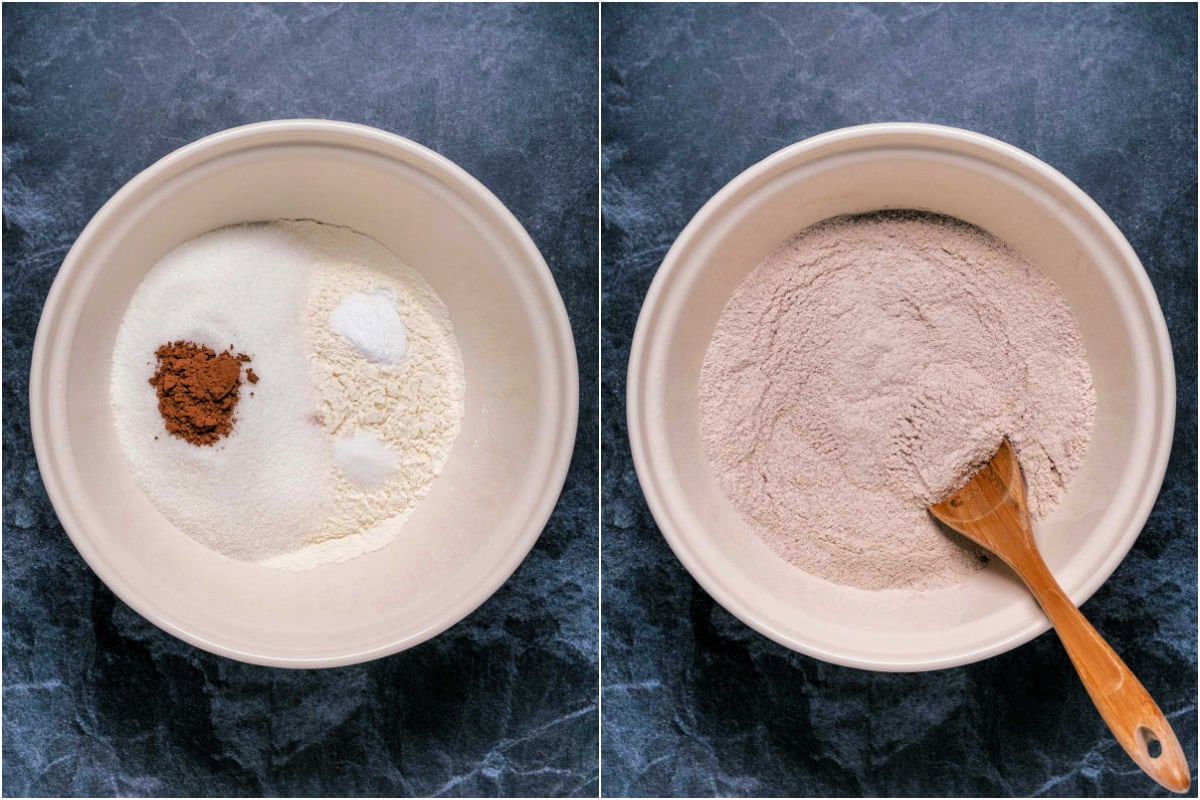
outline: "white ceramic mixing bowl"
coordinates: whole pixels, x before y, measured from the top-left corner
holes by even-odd
[[[899,671],[928,670],[964,664],[1004,652],[1045,631],[1049,625],[1027,591],[995,561],[957,588],[929,592],[901,591],[869,592],[837,585],[805,573],[776,557],[734,510],[718,486],[704,454],[698,428],[697,383],[704,354],[722,308],[744,277],[784,238],[825,218],[884,209],[920,209],[954,216],[985,229],[1016,248],[1058,282],[1079,321],[1094,379],[1098,405],[1093,437],[1084,467],[1051,517],[1037,526],[1038,541],[1046,560],[1072,599],[1081,604],[1106,580],[1130,548],[1150,512],[1162,482],[1171,445],[1175,403],[1174,369],[1165,323],[1147,275],[1125,238],[1097,205],[1063,175],[1017,148],[965,130],[922,124],[880,124],[837,130],[783,149],[737,176],[704,206],[677,239],[656,275],[641,312],[628,368],[628,421],[636,470],[653,515],[678,558],[711,596],[750,626],[790,648],[830,662],[868,669]]]
[[[43,481],[61,521],[85,560],[118,596],[158,626],[202,648],[240,660],[289,667],[335,666],[386,655],[421,642],[462,619],[495,591],[528,553],[552,511],[565,479],[576,431],[578,390],[576,358],[567,316],[549,270],[529,236],[493,194],[454,163],[410,141],[372,128],[332,121],[291,120],[262,123],[220,132],[170,154],[130,181],[94,217],[68,254],[45,304],[34,350],[30,395],[33,437]],[[223,225],[281,218],[306,218],[350,227],[382,242],[423,275],[447,305],[464,358],[467,392],[464,422],[444,470],[394,543],[364,557],[302,573],[281,573],[219,555],[177,530],[133,483],[116,437],[109,405],[110,365],[117,328],[135,288],[162,255],[186,240]]]

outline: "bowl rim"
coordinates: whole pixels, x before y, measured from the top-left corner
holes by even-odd
[[[244,662],[287,668],[319,668],[349,665],[393,654],[432,638],[467,617],[493,595],[516,570],[533,547],[556,506],[567,477],[577,434],[579,392],[577,355],[567,310],[549,267],[526,230],[508,208],[479,180],[441,154],[399,135],[357,123],[319,119],[284,119],[263,121],[222,130],[189,143],[165,155],[130,179],[94,214],[70,248],[50,288],[39,320],[31,358],[29,393],[31,435],[42,482],[62,527],[89,567],[117,597],[160,629],[203,650]],[[492,568],[486,580],[477,583],[422,628],[379,645],[317,657],[295,656],[228,646],[191,630],[186,621],[163,613],[134,586],[124,581],[90,539],[87,525],[77,512],[61,457],[67,452],[65,427],[54,422],[47,411],[54,388],[50,384],[53,361],[63,356],[60,333],[76,324],[82,304],[65,307],[93,241],[124,211],[127,202],[175,176],[177,170],[195,168],[229,151],[229,147],[251,149],[260,144],[275,143],[281,136],[327,147],[362,147],[376,153],[390,150],[393,157],[415,162],[441,184],[474,202],[491,222],[509,235],[548,316],[543,329],[557,356],[553,375],[558,404],[554,447],[544,470],[545,477],[516,542]]]
[[[1026,168],[1069,197],[1114,247],[1148,321],[1151,347],[1159,361],[1162,377],[1157,434],[1151,446],[1151,471],[1144,476],[1143,490],[1126,531],[1101,564],[1070,597],[1078,608],[1108,579],[1128,553],[1154,507],[1164,479],[1173,441],[1176,406],[1175,370],[1168,331],[1153,285],[1132,246],[1099,205],[1062,173],[1027,152],[1005,142],[969,130],[930,123],[884,122],[845,127],[809,137],[779,150],[747,168],[715,193],[698,211],[674,241],[654,277],[642,305],[631,345],[626,384],[626,415],[634,467],[645,499],[664,539],[692,577],[726,610],[755,630],[787,648],[830,663],[872,671],[929,671],[965,665],[1006,652],[1027,642],[1050,629],[1050,622],[1040,613],[1023,628],[992,643],[945,656],[900,660],[852,655],[799,639],[763,621],[716,577],[716,570],[690,548],[688,531],[673,520],[647,427],[654,412],[647,407],[644,387],[654,379],[646,372],[654,340],[664,335],[655,323],[673,279],[694,243],[708,227],[719,219],[723,209],[758,181],[813,158],[826,148],[838,148],[854,142],[866,148],[871,141],[907,137],[926,150],[947,145],[970,146]]]

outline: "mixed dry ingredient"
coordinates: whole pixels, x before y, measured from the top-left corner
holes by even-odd
[[[390,543],[443,468],[461,424],[465,390],[461,356],[445,306],[424,279],[378,242],[348,229],[304,220],[224,227],[174,248],[152,269],[134,295],[118,333],[112,369],[111,398],[118,436],[136,481],[165,516],[187,534],[224,555],[278,569],[303,570],[352,558]]]
[[[941,588],[958,584],[984,565],[981,551],[940,529],[925,509],[949,495],[992,455],[1004,435],[1009,437],[1023,466],[1034,520],[1049,515],[1083,462],[1095,415],[1094,388],[1078,326],[1059,287],[1015,251],[983,230],[954,219],[913,211],[834,218],[797,234],[774,250],[741,284],[722,312],[704,360],[699,388],[701,435],[717,480],[734,506],[777,554],[799,568],[832,582],[868,590]]]

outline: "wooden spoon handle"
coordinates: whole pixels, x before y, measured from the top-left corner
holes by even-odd
[[[1174,732],[1160,709],[1134,674],[1065,594],[1035,549],[1032,559],[1020,565],[1019,573],[1049,617],[1091,698],[1116,739],[1136,763],[1151,777],[1168,790],[1179,793],[1186,792],[1191,785],[1188,764]]]

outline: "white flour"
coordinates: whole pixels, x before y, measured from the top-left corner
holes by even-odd
[[[1095,396],[1078,326],[1059,288],[1012,249],[979,229],[946,217],[895,212],[831,220],[797,234],[774,251],[744,280],[724,309],[705,357],[699,388],[701,433],[718,481],[733,504],[782,558],[831,582],[867,589],[931,589],[957,584],[982,566],[980,551],[939,529],[925,507],[949,494],[992,454],[1004,435],[1014,444],[1028,483],[1032,517],[1048,516],[1082,463],[1094,420]]]
[[[160,511],[182,531],[222,554],[280,569],[301,570],[358,556],[390,543],[442,468],[460,427],[464,395],[462,360],[445,307],[425,280],[382,245],[348,229],[311,222],[277,222],[229,227],[205,234],[174,249],[153,268],[132,298],[117,337],[109,389],[118,436],[136,481]],[[199,447],[166,434],[150,381],[157,346],[177,339],[248,353],[260,381],[244,387],[231,434],[211,447]],[[343,300],[360,292],[370,295],[365,303],[352,299],[339,322],[376,362],[331,328],[330,317]],[[394,311],[375,302],[385,298]]]
[[[347,229],[303,223],[287,223],[305,234],[316,255],[311,268],[311,286],[305,314],[312,355],[312,376],[319,398],[315,417],[335,445],[332,507],[304,548],[266,561],[272,568],[301,570],[358,556],[390,543],[443,467],[460,428],[465,395],[462,360],[446,308],[426,281],[378,242]],[[406,338],[403,350],[391,347],[389,336]],[[390,316],[398,311],[399,325]]]

